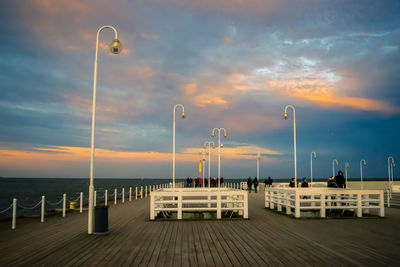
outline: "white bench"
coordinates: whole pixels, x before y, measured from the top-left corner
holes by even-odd
[[[299,219],[302,210],[319,210],[322,218],[326,217],[326,210],[330,209],[349,210],[357,212],[357,217],[362,217],[363,212],[368,213],[370,209],[377,209],[380,217],[384,217],[384,199],[383,190],[355,190],[347,189],[325,188],[266,188],[265,193],[265,207],[272,209],[276,207],[278,211],[282,211],[283,206],[286,210],[286,214],[291,215],[291,209],[295,209],[295,217]]]
[[[248,219],[248,192],[236,189],[226,188],[168,188],[151,192],[150,197],[150,220],[154,220],[157,215],[161,212],[177,212],[177,219],[180,220],[183,212],[211,212],[215,211],[217,214],[217,219],[221,219],[223,211],[239,212],[239,215],[242,215],[244,219]]]

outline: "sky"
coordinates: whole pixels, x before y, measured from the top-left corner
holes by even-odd
[[[293,112],[289,109],[287,121],[283,119],[284,107],[289,104],[295,106],[296,116],[298,177],[310,177],[310,152],[315,151],[318,157],[313,162],[313,177],[326,178],[332,175],[332,161],[337,158],[339,164],[334,170],[344,170],[345,161],[350,163],[349,178],[360,178],[360,160],[365,159],[367,163],[362,172],[365,178],[387,178],[387,157],[392,156],[400,160],[398,133],[400,129],[400,1],[356,1],[206,0],[200,1],[180,0],[114,1],[32,0],[22,1],[0,0],[0,135],[0,177],[89,177],[94,62],[97,30],[104,25],[114,25],[124,49],[119,55],[111,54],[108,47],[114,38],[113,30],[105,29],[100,34],[97,89],[95,152],[95,178],[172,178],[172,135],[173,105],[184,104],[186,118],[181,120],[179,107],[176,118],[176,177],[197,176],[202,147],[205,141],[219,142],[217,138],[211,138],[211,130],[216,127],[225,127],[229,136],[221,139],[221,176],[228,178],[255,177],[257,153],[261,153],[260,177],[290,178],[294,176],[293,157]],[[217,149],[211,149],[211,176],[217,176]]]

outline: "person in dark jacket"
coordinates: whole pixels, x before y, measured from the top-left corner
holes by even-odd
[[[345,179],[343,175],[343,172],[341,171],[340,170],[336,176],[335,175],[335,180],[338,188],[346,188],[346,184]]]
[[[291,178],[290,182],[289,183],[289,187],[295,187],[295,178]]]
[[[255,177],[253,181],[254,189],[255,189],[255,193],[257,193],[258,181],[257,177]]]
[[[247,184],[247,188],[251,194],[252,181],[250,177],[248,177]]]
[[[273,179],[272,181],[271,177],[268,177],[268,181],[269,187],[272,187]]]
[[[269,186],[269,182],[267,178],[265,178],[264,182],[265,188]]]
[[[309,187],[309,185],[306,177],[304,177],[302,183],[301,182],[301,187]]]

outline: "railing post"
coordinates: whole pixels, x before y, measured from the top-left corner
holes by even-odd
[[[180,220],[182,219],[182,194],[180,193],[178,193],[178,210],[177,219]]]
[[[117,203],[117,189],[115,189],[114,192],[114,205],[118,204]]]
[[[387,190],[387,207],[390,207],[390,201],[389,190]]]
[[[15,198],[13,198],[13,204],[12,219],[12,229],[15,229],[16,227],[16,219],[17,203],[17,199]]]
[[[281,202],[282,194],[280,191],[277,195],[277,211],[281,212],[282,211],[282,207]]]
[[[265,192],[265,208],[268,208],[269,206],[269,192],[267,189]]]
[[[145,196],[147,199],[147,192],[148,194],[147,190],[148,192],[147,188],[148,189],[146,184],[145,189]]]
[[[44,216],[45,210],[45,196],[42,196],[41,207],[41,221],[43,224],[44,220],[44,218],[45,214]]]
[[[137,200],[138,196],[138,189],[136,185],[135,190],[135,200]]]
[[[83,209],[83,192],[80,192],[80,213],[82,213]]]
[[[105,198],[105,206],[108,206],[108,191],[109,190],[105,189],[105,196],[104,194]]]
[[[94,191],[94,207],[96,207],[97,201],[97,191]]]
[[[326,216],[326,209],[325,194],[321,194],[320,199],[320,216],[321,218],[325,218]]]
[[[290,196],[292,196],[286,191],[285,190],[286,204],[286,214],[289,215],[291,214],[290,200]]]
[[[143,186],[141,186],[140,191],[140,198],[143,199]]]
[[[123,187],[122,189],[122,203],[124,203],[125,197],[125,191]]]
[[[221,219],[222,218],[221,205],[221,195],[219,190],[217,193],[217,219]]]
[[[357,193],[357,217],[362,217],[362,195],[359,193]]]
[[[244,212],[243,217],[244,219],[248,219],[248,192],[245,192],[244,195],[244,204],[243,202],[244,208]],[[221,202],[221,199],[220,200]]]
[[[274,209],[274,201],[273,203],[274,199],[275,192],[271,191],[273,192],[270,192],[270,196],[269,200],[270,200],[269,204],[269,208],[272,209]]]
[[[63,215],[61,216],[65,217],[66,215],[66,195],[64,192],[63,197]]]
[[[380,217],[384,217],[384,200],[383,191],[380,191],[379,198],[380,202],[379,200],[379,207],[380,205],[379,211],[379,215]]]
[[[130,187],[129,192],[129,201],[133,200],[132,199],[132,187]]]
[[[300,217],[300,201],[299,194],[297,189],[294,190],[296,190],[295,193],[295,217],[298,218]]]
[[[154,194],[151,194],[150,197],[150,220],[154,220],[155,218],[155,207],[154,203],[155,199]]]

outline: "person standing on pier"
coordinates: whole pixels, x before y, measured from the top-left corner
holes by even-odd
[[[273,179],[272,181],[271,177],[268,177],[268,181],[269,187],[272,187]]]
[[[248,177],[247,184],[247,188],[251,194],[252,181],[250,177]]]
[[[268,187],[269,187],[269,182],[267,178],[265,178],[264,182],[265,188]]]
[[[343,172],[341,171],[340,170],[336,176],[335,175],[335,180],[338,188],[346,188],[346,184],[345,179],[343,175]]]
[[[289,187],[293,187],[294,189],[295,185],[295,178],[291,178],[290,182],[289,183]]]
[[[257,193],[258,181],[257,177],[255,177],[253,181],[255,192],[256,193]]]
[[[309,185],[306,177],[304,177],[302,182],[301,187],[309,187]]]

